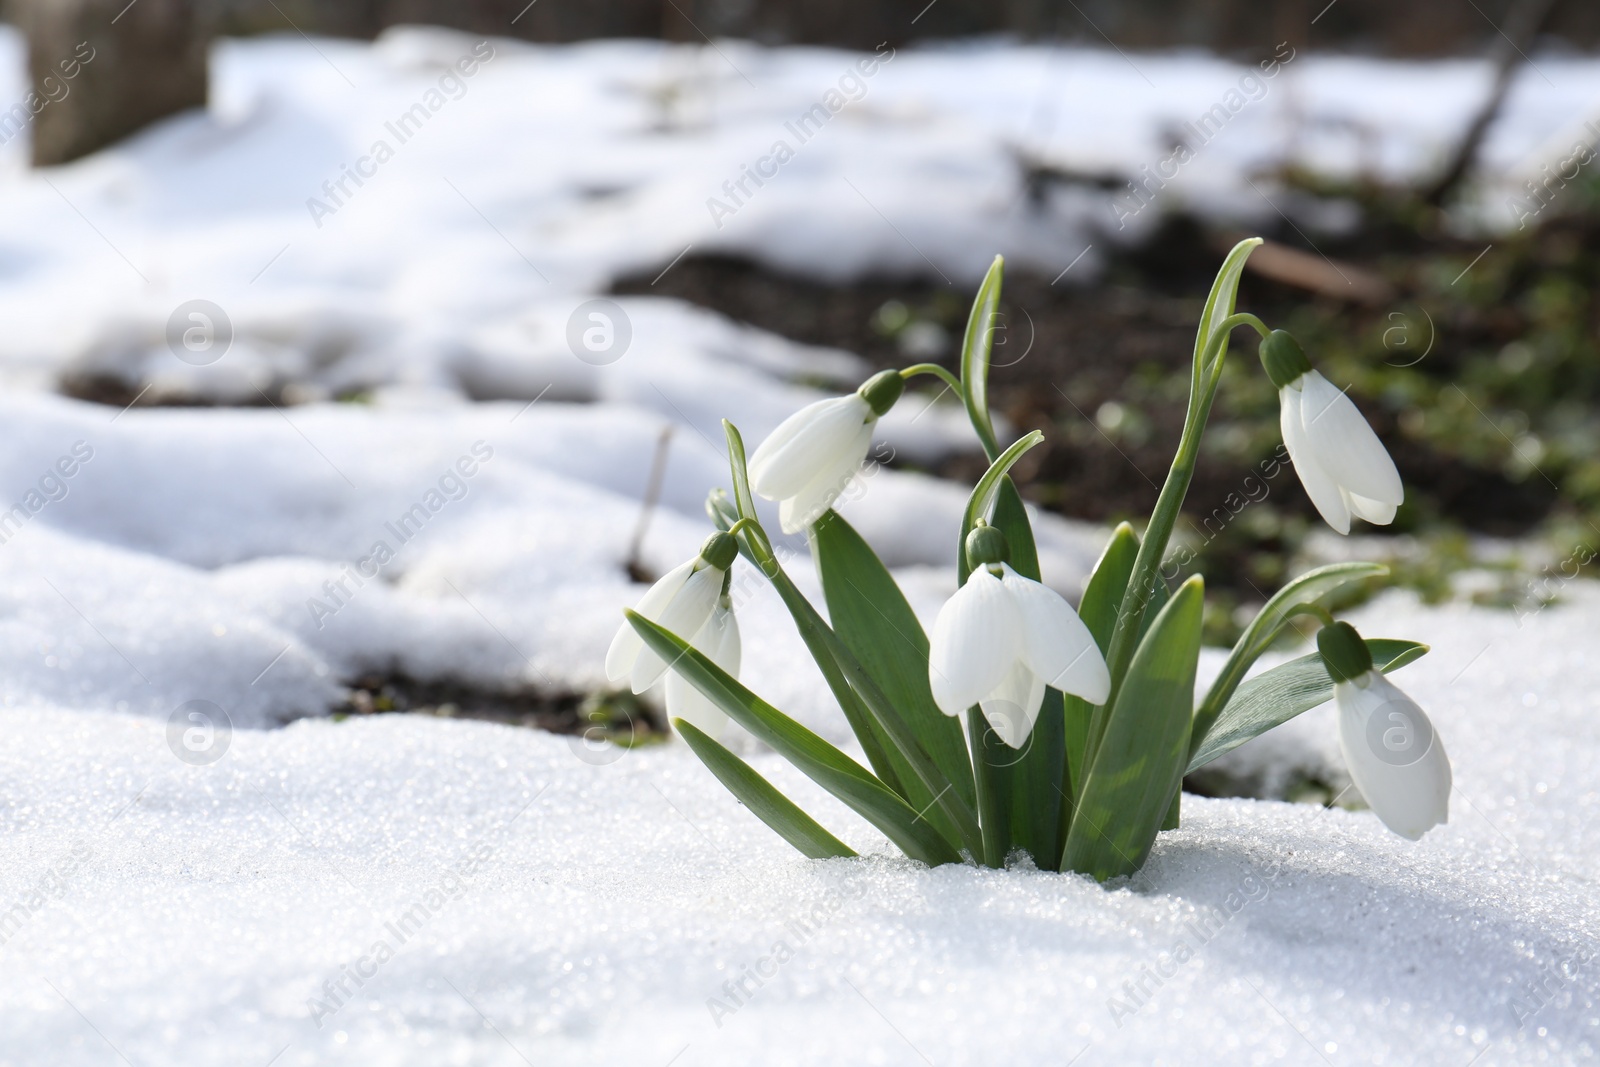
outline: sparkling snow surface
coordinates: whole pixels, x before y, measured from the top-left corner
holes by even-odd
[[[748,814],[679,746],[627,753],[515,728],[395,716],[237,732],[220,762],[198,768],[175,761],[159,721],[33,705],[6,712],[0,766],[9,802],[0,841],[0,886],[26,911],[3,949],[0,1056],[12,1063],[104,1064],[120,1053],[136,1064],[276,1063],[1041,1063],[1472,1063],[1583,1063],[1597,1055],[1596,878],[1600,873],[1600,706],[1589,636],[1600,623],[1600,596],[1586,589],[1518,626],[1509,615],[1417,609],[1398,596],[1359,614],[1357,624],[1432,641],[1437,651],[1397,676],[1430,710],[1456,764],[1451,822],[1415,846],[1385,832],[1373,815],[1270,802],[1186,800],[1184,830],[1163,836],[1145,873],[1110,891],[1074,876],[914,867],[771,755],[754,762],[868,856],[858,861],[804,861]],[[1303,725],[1332,733],[1317,711]]]
[[[539,49],[507,42],[319,229],[305,207],[477,42],[444,32],[398,32],[376,45],[280,38],[217,47],[213,112],[182,117],[78,165],[29,175],[19,140],[0,151],[0,374],[0,511],[22,502],[0,556],[0,1064],[897,1064],[1584,1063],[1599,1057],[1600,669],[1593,656],[1600,593],[1579,582],[1531,617],[1383,599],[1353,618],[1371,634],[1428,640],[1435,652],[1396,676],[1428,709],[1456,764],[1451,823],[1414,845],[1386,833],[1371,814],[1267,802],[1191,800],[1141,876],[1108,890],[1073,876],[916,867],[772,755],[750,758],[866,858],[806,862],[737,805],[680,744],[630,752],[525,730],[403,715],[329,721],[342,682],[367,669],[579,691],[593,686],[620,607],[640,594],[622,570],[662,428],[675,428],[643,563],[660,572],[693,552],[707,530],[700,502],[725,480],[718,419],[733,415],[753,443],[828,382],[859,380],[854,356],[799,346],[665,299],[618,297],[634,333],[629,351],[603,367],[574,358],[566,336],[572,310],[626,271],[659,271],[683,250],[741,252],[817,277],[934,269],[969,285],[996,251],[1054,274],[1114,227],[1103,194],[1054,192],[1030,208],[1015,155],[1095,173],[1159,159],[1166,125],[1192,118],[1238,84],[1243,69],[1207,58],[985,45],[901,53],[720,228],[704,205],[862,58],[823,49],[686,48],[634,41]],[[1277,152],[1331,165],[1354,136],[1385,174],[1417,173],[1458,130],[1488,75],[1479,63],[1404,64],[1297,57],[1167,191],[1245,220],[1268,209],[1242,176]],[[925,617],[948,595],[961,487],[882,469],[844,509],[896,569]],[[1516,90],[1488,148],[1499,175],[1549,156],[1600,93],[1600,63],[1548,58]],[[750,685],[831,739],[846,731],[775,599],[754,582],[741,611]],[[59,372],[115,371],[158,388],[259,405],[258,389],[290,382],[305,405],[120,411],[51,395]],[[174,307],[196,297],[217,302],[234,324],[233,348],[209,367],[178,362],[162,337]],[[969,440],[959,411],[904,402],[880,434],[900,455],[926,461]],[[1323,707],[1231,757],[1339,768],[1331,716]],[[1041,516],[1045,578],[1074,593],[1103,535]],[[221,707],[232,721],[199,764],[169,717],[193,700]],[[20,94],[20,47],[5,35],[0,80]],[[382,541],[393,555],[360,585],[347,576]],[[800,543],[791,571],[816,590]],[[355,388],[370,404],[315,403]]]

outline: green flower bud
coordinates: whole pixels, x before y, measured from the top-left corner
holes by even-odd
[[[729,570],[738,553],[738,546],[736,538],[728,533],[720,531],[711,535],[703,544],[699,554],[702,559],[711,566],[725,571]]]
[[[1274,385],[1281,389],[1295,382],[1304,374],[1312,370],[1312,366],[1296,340],[1287,331],[1275,330],[1260,342],[1259,355],[1263,366]]]
[[[1322,628],[1319,632],[1317,640],[1319,652],[1330,676],[1335,683],[1351,681],[1364,675],[1373,669],[1374,664],[1367,646],[1353,627],[1344,622],[1336,622]]]
[[[1006,536],[998,529],[981,522],[968,533],[965,546],[969,564],[973,568],[988,565],[995,565],[1007,562],[1009,558],[1009,547]]]
[[[858,389],[858,393],[867,403],[877,417],[881,417],[889,411],[903,394],[905,381],[897,371],[886,370],[872,376]]]

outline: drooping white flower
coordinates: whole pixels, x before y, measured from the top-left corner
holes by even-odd
[[[822,517],[852,480],[867,456],[877,419],[890,409],[903,391],[904,381],[894,370],[875,375],[853,394],[815,402],[786,419],[755,451],[748,462],[751,486],[760,496],[780,502],[780,524],[786,533],[800,532]]]
[[[974,567],[966,582],[939,612],[931,638],[929,676],[935,702],[945,714],[954,716],[977,704],[997,734],[1012,748],[1021,748],[1032,731],[1047,685],[1099,704],[1109,696],[1110,674],[1095,640],[1071,606],[1054,591],[1017,573],[1004,559],[1004,540],[994,528],[979,526],[968,539],[968,552]]]
[[[706,622],[689,643],[732,677],[738,677],[741,663],[741,642],[739,629],[729,597],[721,596]],[[728,721],[728,715],[677,671],[669,669],[666,678],[665,698],[668,718],[685,720],[715,740],[720,738]]]
[[[733,537],[725,533],[717,533],[708,538],[697,557],[674,568],[652,585],[634,609],[636,613],[679,636],[700,634],[707,625],[723,592],[727,573],[737,553],[737,545]],[[615,685],[627,681],[634,693],[642,693],[660,679],[667,669],[668,663],[646,645],[630,623],[625,621],[613,639],[605,660],[607,678]]]
[[[1317,510],[1335,531],[1348,535],[1353,516],[1378,525],[1389,525],[1404,497],[1403,487],[1393,460],[1352,401],[1312,367],[1290,334],[1275,330],[1261,345],[1261,360],[1280,391],[1280,423],[1284,441],[1300,481]]]
[[[1373,667],[1363,642],[1347,624],[1337,623],[1319,633],[1319,647],[1331,678],[1335,679],[1334,696],[1339,717],[1340,745],[1352,779],[1371,809],[1392,832],[1414,841],[1434,826],[1446,823],[1453,772],[1441,739],[1420,706]]]

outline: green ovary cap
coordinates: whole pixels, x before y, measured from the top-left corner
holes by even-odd
[[[1260,342],[1259,355],[1263,366],[1274,385],[1281,389],[1293,383],[1306,373],[1312,370],[1312,366],[1296,340],[1287,331],[1275,330]]]
[[[1009,547],[1006,537],[999,529],[983,524],[974,527],[969,533],[966,540],[966,548],[969,564],[974,569],[981,566],[1005,563],[1009,558]]]
[[[703,544],[699,554],[702,559],[711,566],[725,571],[729,569],[738,553],[737,538],[725,532],[718,532],[711,535]]]
[[[858,389],[858,393],[867,401],[875,416],[881,417],[891,409],[903,393],[905,381],[897,371],[886,370],[872,376]]]
[[[1373,661],[1365,643],[1354,628],[1347,623],[1336,622],[1322,628],[1319,632],[1317,640],[1319,652],[1330,676],[1335,683],[1351,681],[1364,675],[1373,669]]]

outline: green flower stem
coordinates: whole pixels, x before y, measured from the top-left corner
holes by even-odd
[[[965,717],[977,801],[982,830],[982,849],[972,854],[981,865],[997,869],[1004,867],[1009,837],[1008,831],[1010,819],[1009,790],[1004,786],[1005,779],[995,773],[995,766],[988,757],[992,747],[988,740],[993,734],[979,705],[968,709]],[[992,745],[1004,745],[996,739]]]
[[[958,395],[962,395],[961,383],[952,372],[937,364],[929,363],[922,363],[904,368],[899,372],[901,377],[908,380],[913,377],[922,374],[932,375],[938,377]]]
[[[1295,606],[1285,613],[1286,619],[1295,615],[1308,615],[1317,619],[1325,626],[1332,626],[1336,621],[1330,612],[1323,608],[1314,604],[1301,604]]]
[[[1190,397],[1181,441],[1138,550],[1133,570],[1120,605],[1107,659],[1112,685],[1108,700],[1093,713],[1087,740],[1085,766],[1090,765],[1136,647],[1137,639],[1166,550],[1194,472],[1201,440],[1218,385],[1228,336],[1238,326],[1250,326],[1264,337],[1271,332],[1256,315],[1238,312],[1219,323],[1194,363]]]
[[[752,527],[758,527],[755,519],[751,518],[741,518],[733,523],[726,532],[731,535],[736,536],[748,529]],[[766,545],[768,554],[771,555],[771,546],[769,541]],[[765,539],[764,530],[762,534],[764,541]]]

